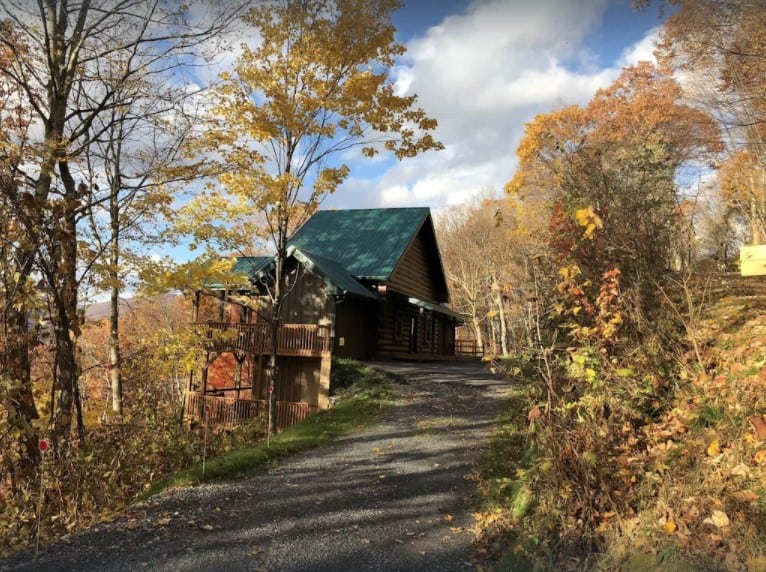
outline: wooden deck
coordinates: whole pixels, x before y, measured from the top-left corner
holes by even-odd
[[[184,417],[188,419],[204,420],[206,415],[209,426],[233,428],[238,425],[261,416],[265,417],[268,413],[268,405],[266,400],[249,400],[206,395],[203,399],[202,392],[192,391],[187,391],[185,397]],[[318,408],[304,403],[276,401],[277,429],[281,430],[296,424],[312,414],[318,412]],[[205,412],[205,406],[209,408]]]
[[[209,350],[214,351],[242,351],[258,355],[268,355],[270,351],[270,325],[265,323],[247,323],[205,322],[194,324],[202,328],[206,328],[209,335]],[[314,324],[282,324],[279,328],[277,338],[277,355],[282,356],[309,357],[329,357],[332,347],[332,340],[330,336],[330,327]]]

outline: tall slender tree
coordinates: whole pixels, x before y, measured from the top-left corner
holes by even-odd
[[[385,149],[401,159],[443,146],[430,135],[437,122],[416,106],[416,95],[397,96],[388,72],[405,48],[395,41],[391,14],[400,6],[396,0],[361,2],[354,0],[278,0],[268,4],[256,5],[243,18],[261,41],[255,48],[244,45],[233,71],[225,74],[211,118],[212,124],[201,146],[219,153],[223,163],[228,167],[218,179],[227,192],[211,191],[196,204],[206,203],[204,210],[227,221],[227,232],[237,220],[245,224],[252,211],[265,215],[265,225],[242,224],[239,247],[248,247],[255,235],[267,240],[274,251],[276,268],[271,296],[271,354],[268,367],[273,385],[277,379],[276,339],[286,290],[285,265],[289,235],[312,214],[324,197],[337,189],[350,170],[336,158],[356,146],[369,158]],[[213,229],[196,220],[187,227],[207,232]]]
[[[175,5],[160,1],[112,0],[72,2],[68,0],[44,0],[34,4],[23,1],[6,0],[0,4],[0,13],[11,23],[26,47],[23,51],[8,35],[0,35],[0,43],[11,56],[0,60],[0,77],[20,90],[33,113],[33,120],[41,133],[31,162],[19,167],[18,177],[24,183],[6,197],[18,213],[24,210],[30,215],[20,220],[24,234],[18,250],[24,262],[22,277],[30,277],[34,261],[45,282],[55,343],[54,399],[52,431],[55,441],[65,441],[69,438],[78,377],[76,347],[80,329],[77,308],[82,268],[79,248],[80,224],[94,201],[93,188],[88,186],[82,173],[84,157],[90,145],[105,133],[96,118],[129,104],[119,88],[139,77],[164,76],[171,82],[172,70],[189,63],[199,48],[224,28],[237,7],[216,6],[214,2],[203,3],[211,9],[203,24],[192,19],[189,4]],[[126,64],[119,67],[106,65],[116,57]]]
[[[38,456],[36,436],[31,424],[38,416],[33,396],[30,372],[30,349],[36,338],[35,331],[29,327],[31,313],[39,306],[40,298],[36,293],[31,275],[35,263],[25,248],[24,221],[33,215],[28,201],[21,203],[11,200],[25,182],[19,178],[19,167],[30,159],[29,130],[32,118],[32,109],[24,103],[24,94],[14,83],[0,80],[0,413],[0,417],[5,421],[2,431],[4,437],[2,442],[8,473],[13,478],[32,475]],[[25,52],[25,46],[9,23],[0,23],[0,33],[10,42],[14,42],[16,51]],[[4,46],[0,46],[0,65],[13,57],[13,52]]]
[[[90,247],[82,252],[83,264],[94,269],[91,278],[96,288],[110,292],[109,372],[113,413],[119,417],[123,413],[120,335],[120,296],[128,277],[137,273],[144,264],[149,249],[160,246],[162,222],[169,218],[176,183],[194,178],[197,167],[183,160],[182,148],[194,125],[195,102],[203,94],[184,85],[173,85],[152,77],[142,77],[115,87],[125,105],[107,110],[94,120],[94,130],[102,134],[94,138],[86,153],[87,174],[92,200],[88,213],[88,225],[82,230]],[[126,62],[115,58],[106,64],[112,66],[124,66]],[[116,74],[110,72],[105,79],[105,89],[110,88],[108,80]]]

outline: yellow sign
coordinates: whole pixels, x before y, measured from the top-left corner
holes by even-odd
[[[740,268],[742,276],[757,276],[766,275],[766,245],[757,245],[753,246],[742,246],[740,249]]]

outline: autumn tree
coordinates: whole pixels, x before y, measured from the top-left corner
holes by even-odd
[[[469,317],[474,339],[478,347],[484,349],[486,344],[486,338],[484,322],[489,311],[487,291],[487,271],[482,250],[485,241],[475,241],[476,233],[470,233],[468,219],[475,208],[460,206],[438,214],[435,221],[442,258],[451,293],[451,304],[453,309]]]
[[[720,187],[720,194],[726,210],[747,221],[751,231],[751,238],[752,244],[761,244],[763,239],[766,235],[766,179],[765,164],[745,148],[731,154],[721,165],[716,176]]]
[[[82,252],[83,264],[92,269],[90,279],[95,289],[110,292],[109,368],[112,411],[119,418],[123,412],[122,388],[123,382],[120,343],[120,296],[130,275],[135,276],[146,263],[146,249],[162,247],[161,229],[164,221],[170,218],[176,183],[195,177],[196,166],[183,160],[182,148],[193,129],[196,100],[201,97],[200,89],[192,89],[185,85],[168,84],[163,78],[141,77],[112,87],[110,81],[117,73],[106,73],[103,89],[113,89],[124,105],[108,109],[94,119],[93,131],[99,133],[84,152],[86,165],[85,175],[92,192],[92,200],[82,234],[90,246]],[[106,65],[118,68],[126,66],[125,58],[112,58]]]
[[[24,93],[15,84],[0,79],[0,416],[3,436],[2,455],[8,474],[14,479],[32,474],[38,455],[36,436],[31,422],[38,417],[33,395],[30,371],[30,348],[36,341],[36,329],[29,329],[30,316],[42,304],[32,276],[34,261],[26,252],[23,222],[31,213],[28,204],[19,204],[11,200],[25,182],[19,177],[19,167],[30,159],[29,129],[32,121],[32,109],[24,103]],[[0,32],[9,42],[13,42],[17,51],[24,52],[26,47],[9,23],[0,23]],[[14,53],[0,44],[0,66],[7,65]]]
[[[441,252],[452,298],[451,305],[457,311],[469,316],[473,339],[486,351],[497,351],[495,342],[499,342],[499,352],[505,355],[523,350],[534,336],[534,303],[538,294],[535,282],[538,257],[547,245],[536,234],[532,222],[535,216],[531,209],[509,200],[496,198],[490,189],[479,195],[473,202],[446,209],[437,215],[436,224]]]
[[[52,430],[55,440],[68,440],[78,379],[76,343],[81,329],[77,308],[81,278],[80,226],[94,201],[93,188],[89,187],[82,173],[84,155],[91,144],[105,133],[95,121],[106,112],[128,105],[119,87],[143,76],[171,76],[172,62],[182,65],[204,41],[220,31],[231,15],[231,8],[218,10],[212,5],[204,23],[193,22],[187,5],[121,0],[98,2],[70,2],[66,0],[49,0],[35,4],[9,1],[1,5],[2,11],[28,49],[21,50],[8,34],[0,36],[0,43],[11,55],[0,62],[0,77],[24,94],[24,100],[33,111],[33,120],[41,134],[35,145],[34,160],[19,166],[18,179],[24,183],[6,197],[17,212],[26,211],[28,215],[18,220],[25,234],[18,248],[22,261],[20,279],[31,277],[33,262],[42,277],[49,300],[55,350],[54,371],[55,402]],[[125,63],[119,67],[106,65],[116,58]],[[106,73],[114,74],[105,82]]]
[[[681,199],[675,178],[682,165],[702,160],[720,149],[717,126],[708,115],[685,103],[677,83],[646,62],[625,70],[612,86],[599,91],[585,109],[576,106],[539,117],[527,126],[518,152],[520,168],[506,189],[513,196],[544,196],[551,211],[551,243],[561,263],[576,263],[585,280],[597,285],[603,272],[611,268],[621,269],[623,286],[633,296],[639,313],[653,307],[655,281],[672,266],[678,246]]]
[[[712,114],[724,128],[730,158],[725,163],[721,174],[724,202],[744,216],[751,228],[753,243],[762,241],[766,224],[766,196],[763,184],[763,166],[766,162],[766,16],[760,0],[674,0],[675,10],[662,29],[658,53],[662,65],[683,74],[687,95]]]
[[[193,357],[193,333],[189,329],[190,302],[182,296],[167,294],[144,299],[138,298],[121,301],[120,333],[122,366],[125,378],[131,381],[124,388],[125,400],[124,415],[131,419],[152,419],[166,411],[169,417],[177,414],[188,379],[187,368]],[[86,407],[90,413],[111,410],[112,380],[110,368],[111,340],[111,310],[104,315],[93,316],[83,327],[83,335],[80,341],[83,393]]]
[[[305,222],[325,196],[335,191],[349,173],[349,167],[336,158],[356,147],[368,158],[387,150],[400,159],[442,146],[430,134],[437,123],[416,106],[416,96],[398,96],[388,74],[404,47],[396,42],[390,14],[400,6],[396,0],[361,2],[350,0],[280,0],[252,7],[243,19],[260,41],[254,48],[244,45],[233,70],[222,75],[223,85],[217,90],[208,130],[199,147],[216,153],[225,171],[217,178],[223,189],[208,189],[190,211],[184,230],[195,231],[199,239],[215,238],[224,248],[242,250],[258,238],[268,242],[275,256],[274,282],[271,292],[271,354],[269,362],[270,379],[277,383],[276,339],[286,288],[284,266],[290,234]],[[198,214],[202,213],[227,224],[202,223]],[[252,213],[261,213],[266,224],[253,224]]]

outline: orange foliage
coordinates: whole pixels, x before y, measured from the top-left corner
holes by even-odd
[[[191,316],[190,303],[182,297],[168,295],[141,301],[131,301],[121,306],[120,330],[125,400],[127,408],[135,411],[145,399],[151,401],[154,409],[165,406],[173,407],[180,404],[181,392],[185,387],[186,369],[179,359],[169,359],[169,352],[174,351],[175,336],[187,330]],[[108,341],[109,337],[109,316],[85,324],[80,342],[81,352],[80,366],[82,373],[81,384],[85,408],[94,413],[107,409],[107,404],[110,394]]]
[[[754,190],[754,181],[763,178],[762,168],[758,160],[745,150],[740,150],[732,155],[729,159],[722,164],[718,173],[722,196],[730,205],[735,205],[749,202]]]
[[[517,152],[520,168],[505,188],[506,193],[521,201],[544,201],[550,213],[549,242],[560,263],[567,259],[577,263],[588,278],[595,281],[609,268],[620,268],[627,287],[668,267],[676,247],[673,242],[680,234],[675,214],[679,200],[675,180],[679,168],[687,162],[705,160],[722,149],[718,126],[709,115],[685,103],[680,86],[650,63],[642,62],[625,70],[612,85],[599,91],[586,107],[571,106],[536,118],[527,125]]]
[[[766,14],[761,0],[673,0],[678,9],[663,26],[660,47],[661,62],[668,67],[676,67],[693,76],[697,76],[714,97],[713,105],[721,107],[733,127],[746,127],[750,132],[751,143],[754,135],[762,139],[766,132],[766,36]]]

